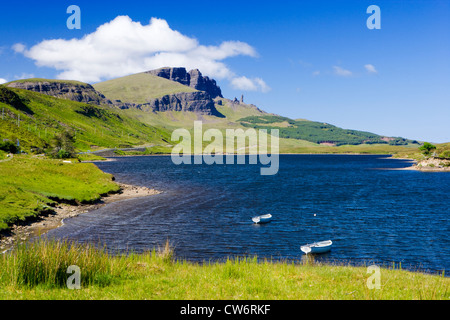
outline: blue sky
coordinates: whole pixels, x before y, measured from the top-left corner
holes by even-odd
[[[0,14],[0,78],[8,81],[32,76],[45,78],[78,77],[91,83],[126,73],[145,71],[148,66],[186,62],[217,79],[225,97],[234,98],[244,94],[246,102],[255,104],[263,110],[285,116],[327,122],[341,127],[369,131],[380,134],[434,142],[450,142],[450,1],[278,1],[82,1],[27,1],[2,3]],[[70,15],[65,12],[69,5],[78,5],[81,10],[81,30],[69,30],[65,24]],[[370,4],[381,8],[381,30],[368,30],[366,22],[370,15],[365,11]],[[156,37],[144,45],[134,37],[128,38],[133,30]],[[127,30],[129,26],[130,33],[124,32],[119,40],[109,36],[112,30]],[[98,49],[93,53],[89,51],[89,41],[82,38],[90,34]],[[70,39],[75,39],[75,48],[86,46],[86,51],[74,52]],[[101,34],[95,30],[106,24],[112,26]],[[145,50],[149,50],[153,43],[158,47],[146,55]],[[51,41],[51,52],[44,40]],[[166,33],[159,38],[159,31]],[[129,62],[117,61],[118,57]],[[118,47],[112,51],[112,43]],[[117,16],[128,16],[122,20]]]

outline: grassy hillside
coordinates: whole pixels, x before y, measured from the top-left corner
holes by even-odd
[[[48,147],[55,134],[67,130],[74,131],[76,138],[75,146],[80,150],[84,151],[100,147],[104,148],[125,147],[137,145],[146,145],[150,144],[165,145],[170,141],[170,133],[166,130],[154,127],[141,122],[127,115],[125,111],[111,108],[80,103],[68,100],[60,99],[29,91],[0,86],[0,110],[2,117],[0,121],[0,138],[15,142],[19,140],[21,147],[27,151],[31,149],[43,150]]]
[[[172,81],[146,73],[140,73],[95,84],[93,86],[96,90],[104,94],[109,100],[120,100],[123,102],[129,102],[139,104],[145,103],[152,99],[161,97],[170,94],[181,92],[193,92],[198,91],[194,89],[176,82]]]
[[[326,144],[334,146],[349,145],[374,144],[405,145],[412,144],[420,145],[417,141],[413,141],[402,138],[396,138],[384,137],[373,133],[361,131],[340,128],[330,124],[318,122],[299,120],[293,120],[285,117],[272,115],[265,115],[263,116],[251,116],[239,119],[239,121],[243,126],[261,129],[267,129],[274,128],[279,129],[280,137],[288,139],[297,139],[309,141],[318,144]]]

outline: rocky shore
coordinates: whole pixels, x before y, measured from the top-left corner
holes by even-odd
[[[402,168],[397,170],[415,170],[425,172],[450,172],[450,160],[431,157],[431,158],[426,159],[419,161],[415,161],[411,167]],[[409,160],[411,159],[406,159]]]
[[[0,236],[0,253],[4,252],[20,242],[24,242],[32,237],[42,235],[53,229],[60,227],[64,224],[64,220],[70,218],[99,209],[107,204],[123,200],[142,197],[145,197],[162,193],[156,190],[145,187],[141,187],[124,184],[119,183],[121,190],[119,193],[109,195],[103,198],[94,204],[78,205],[59,204],[52,212],[40,216],[33,220],[27,221],[21,224],[14,225],[10,231],[1,233]]]

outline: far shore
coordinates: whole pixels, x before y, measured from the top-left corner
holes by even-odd
[[[425,172],[450,172],[450,167],[438,167],[422,166],[418,165],[417,161],[413,159],[409,158],[399,158],[395,157],[391,154],[379,154],[357,153],[279,153],[279,155],[336,155],[343,156],[348,155],[361,156],[359,155],[366,156],[368,155],[373,156],[387,156],[383,159],[391,159],[412,161],[412,165],[408,167],[402,168],[386,168],[386,170],[411,170]],[[114,157],[115,158],[140,157],[171,156],[170,154],[151,154],[147,155],[143,154],[141,155],[120,155],[112,157],[105,157],[107,160],[85,161],[87,162],[96,162],[115,161]],[[189,154],[192,156],[201,156],[208,155],[210,154]]]
[[[19,224],[13,225],[10,231],[0,234],[0,253],[5,252],[17,244],[25,241],[33,237],[42,235],[53,229],[55,229],[64,225],[64,220],[73,217],[96,210],[108,204],[119,201],[129,199],[145,197],[162,193],[160,191],[144,187],[130,185],[126,184],[118,183],[121,188],[120,192],[103,197],[95,203],[91,204],[72,205],[66,204],[59,204],[54,208],[53,212]]]

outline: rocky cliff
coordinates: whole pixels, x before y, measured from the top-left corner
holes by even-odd
[[[73,81],[62,81],[38,79],[32,79],[28,80],[20,81],[10,83],[6,86],[37,92],[59,98],[71,100],[79,102],[90,103],[98,105],[103,104],[111,104],[111,102],[106,99],[104,95],[94,89],[91,85],[84,83]]]
[[[167,67],[149,71],[145,73],[147,73],[164,78],[169,80],[174,81],[198,90],[207,92],[211,97],[213,99],[218,97],[223,98],[220,87],[217,84],[215,80],[201,74],[201,72],[197,69],[192,70],[188,72],[185,68],[169,68]]]
[[[187,93],[183,92],[174,94],[166,95],[160,98],[154,99],[148,103],[141,104],[125,103],[118,101],[113,101],[112,103],[119,108],[124,109],[137,108],[146,111],[158,112],[175,111],[181,111],[198,113],[199,114],[210,115],[218,117],[225,117],[216,109],[214,101],[211,98],[208,93],[200,91],[194,92]]]
[[[208,93],[201,91],[196,92],[184,93],[179,93],[163,96],[165,97],[155,99],[147,105],[157,112],[172,111],[185,111],[192,112],[220,117],[224,117],[215,107],[214,101],[213,101]]]

